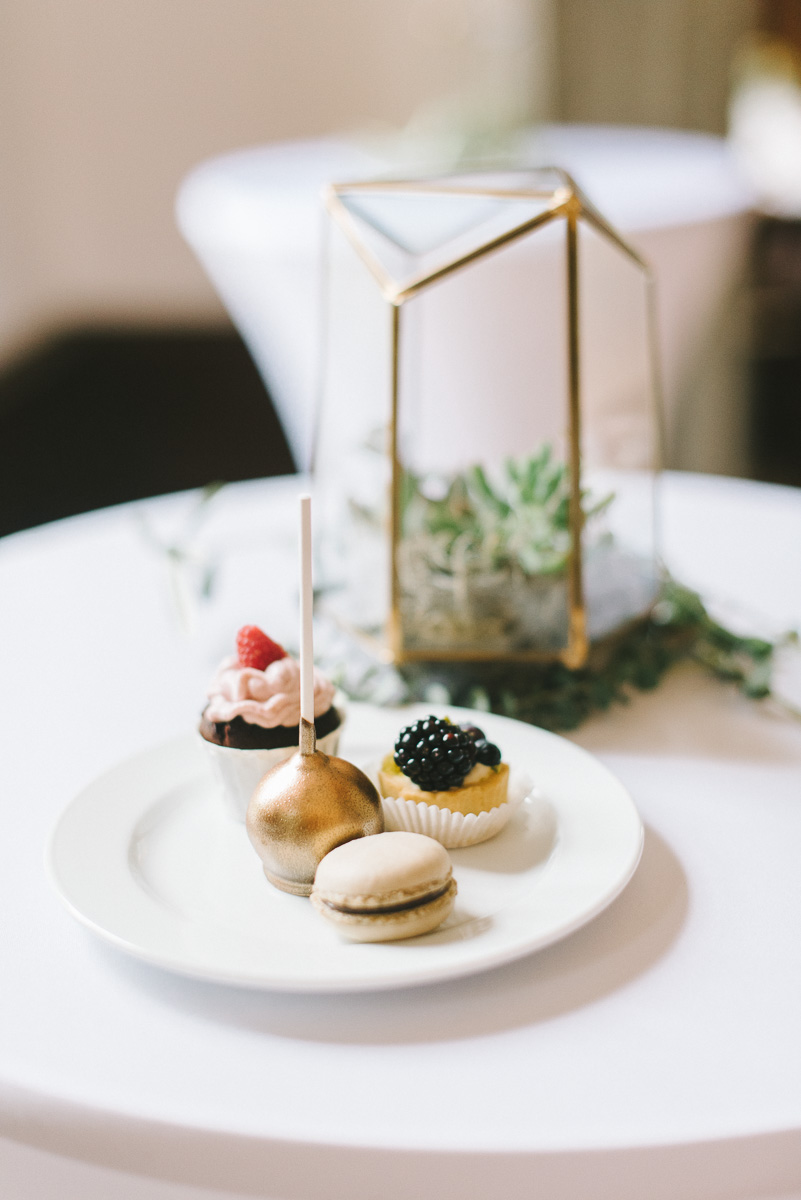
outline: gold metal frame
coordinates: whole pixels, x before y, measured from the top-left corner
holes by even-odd
[[[420,179],[363,180],[331,185],[323,192],[326,209],[377,283],[391,313],[391,427],[390,431],[391,485],[390,522],[391,555],[390,608],[385,636],[395,663],[419,661],[502,661],[531,662],[560,661],[573,670],[585,664],[590,650],[582,577],[581,440],[581,396],[579,318],[579,294],[580,282],[578,236],[579,221],[583,219],[642,269],[648,291],[647,319],[656,422],[662,451],[661,411],[653,280],[651,269],[641,256],[613,229],[582,193],[570,175],[560,167],[529,168],[525,174],[539,172],[557,177],[561,184],[554,189],[524,187],[517,189],[474,186]],[[568,350],[568,439],[570,462],[570,522],[572,535],[568,566],[568,643],[559,651],[517,651],[503,656],[494,651],[451,651],[413,650],[403,645],[397,553],[400,540],[400,492],[402,471],[398,450],[398,415],[400,391],[401,311],[404,303],[429,286],[534,233],[539,227],[560,219],[566,220],[566,255]],[[362,240],[357,225],[342,200],[342,194],[357,192],[390,191],[421,194],[472,196],[519,200],[550,199],[547,209],[435,270],[415,276],[402,287],[397,285]],[[504,168],[503,175],[515,173]]]

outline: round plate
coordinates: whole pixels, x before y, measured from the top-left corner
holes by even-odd
[[[422,984],[485,970],[551,944],[587,923],[616,897],[634,873],[642,851],[643,828],[635,806],[619,781],[592,756],[561,737],[507,718],[457,708],[419,705],[393,710],[352,703],[340,753],[361,766],[389,751],[401,727],[431,712],[480,725],[520,778],[528,775],[535,786],[497,838],[451,854],[459,890],[454,912],[443,926],[424,937],[384,944],[348,944],[316,913],[308,901],[281,893],[267,883],[243,827],[225,815],[196,735],[182,737],[122,763],[89,786],[68,806],[53,831],[46,859],[51,880],[70,912],[97,934],[136,957],[188,976],[258,988],[315,992],[375,990]]]

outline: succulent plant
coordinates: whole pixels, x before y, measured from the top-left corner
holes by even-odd
[[[513,566],[527,576],[559,574],[566,569],[571,549],[570,508],[570,478],[568,466],[554,459],[550,445],[544,444],[535,456],[518,459],[507,459],[498,475],[491,476],[477,464],[445,481],[405,473],[401,497],[401,526],[408,555],[420,555],[429,567],[445,573],[476,572],[487,574]],[[594,501],[586,491],[581,495],[582,523],[601,513],[612,501],[613,493]]]

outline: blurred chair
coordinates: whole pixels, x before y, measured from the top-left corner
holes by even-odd
[[[250,357],[233,329],[186,330],[133,328],[74,331],[53,338],[3,374],[0,384],[0,535],[96,508],[206,484],[288,473],[295,468],[281,427]]]

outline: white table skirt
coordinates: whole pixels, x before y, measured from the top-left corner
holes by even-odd
[[[567,941],[501,969],[451,983],[390,994],[306,997],[247,992],[183,979],[126,958],[76,925],[48,888],[41,863],[46,836],[61,808],[98,773],[141,748],[177,735],[194,724],[207,675],[240,624],[255,619],[280,640],[294,635],[294,573],[281,567],[294,546],[294,522],[284,519],[300,480],[234,485],[215,502],[193,548],[220,559],[219,587],[211,603],[198,608],[191,637],[179,631],[162,557],[142,538],[141,516],[165,539],[178,530],[196,497],[186,495],[127,505],[13,536],[0,543],[2,788],[0,852],[0,1192],[5,1200],[181,1200],[238,1195],[325,1200],[522,1197],[682,1200],[801,1196],[801,871],[801,729],[686,666],[675,671],[660,689],[585,724],[574,740],[599,755],[629,787],[647,824],[645,857],[631,885],[606,913]],[[664,488],[667,562],[681,579],[763,616],[770,628],[801,623],[801,492],[731,480],[672,475]],[[786,687],[799,689],[798,664],[789,664]]]
[[[732,318],[731,291],[737,289],[747,255],[753,195],[740,176],[725,139],[679,130],[592,125],[556,125],[532,128],[518,143],[520,163],[557,164],[570,172],[589,199],[651,265],[657,282],[660,356],[670,461],[688,469],[735,473],[746,463],[742,348]],[[309,462],[318,371],[323,217],[320,193],[331,181],[405,174],[409,167],[392,161],[390,143],[368,149],[357,140],[327,138],[274,143],[228,153],[198,164],[184,181],[177,200],[178,226],[199,258],[264,376],[298,465]],[[505,285],[514,296],[524,277],[514,274]],[[490,340],[483,350],[491,358],[494,353]]]

